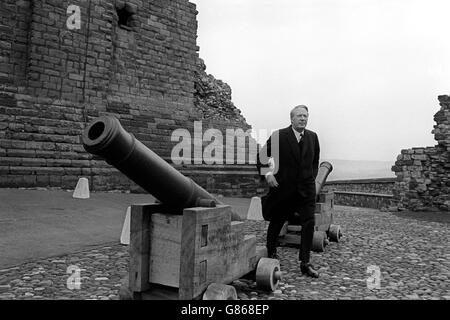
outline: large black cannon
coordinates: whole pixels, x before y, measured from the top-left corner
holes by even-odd
[[[108,163],[113,166],[146,191],[155,197],[174,212],[182,213],[182,209],[194,207],[212,207],[222,203],[197,184],[191,179],[183,175],[123,128],[117,118],[113,116],[102,116],[93,120],[85,129],[82,136],[83,145],[86,151],[102,158]],[[233,221],[242,220],[237,213],[233,212],[232,217]]]

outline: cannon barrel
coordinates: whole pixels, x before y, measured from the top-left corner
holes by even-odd
[[[102,116],[93,120],[85,129],[82,135],[83,146],[86,151],[102,158],[109,164],[113,166],[146,191],[177,213],[185,208],[205,206],[212,207],[218,204],[223,204],[192,180],[182,174],[124,129],[117,118],[113,116]],[[231,220],[241,220],[238,214],[233,211]]]
[[[322,188],[325,183],[328,176],[331,172],[333,170],[333,166],[328,162],[325,161],[320,163],[317,176],[315,180],[316,190],[317,197],[322,189]]]

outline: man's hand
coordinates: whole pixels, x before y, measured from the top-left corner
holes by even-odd
[[[265,176],[267,182],[270,187],[278,187],[278,183],[276,179],[273,174],[267,174],[266,177]]]

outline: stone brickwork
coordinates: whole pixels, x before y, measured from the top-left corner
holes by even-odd
[[[436,123],[432,132],[438,144],[433,147],[422,147],[402,150],[395,163],[392,169],[398,178],[393,191],[394,198],[398,205],[399,209],[408,209],[416,211],[433,211],[437,210],[450,211],[450,96],[443,95],[438,97],[441,108],[434,116]]]
[[[378,209],[387,210],[391,207],[393,195],[381,194],[369,193],[355,192],[335,191],[335,204],[339,205]]]
[[[335,204],[340,205],[371,208],[380,209],[385,209],[391,206],[393,197],[392,192],[396,178],[375,178],[373,179],[336,180],[326,182],[323,190],[333,191],[335,195]]]
[[[260,179],[255,166],[242,165],[228,166],[223,165],[205,166],[195,166],[193,165],[188,167],[175,166],[175,168],[179,170],[202,186],[203,186],[210,192],[214,194],[233,197],[248,197],[261,196],[267,192],[268,188],[266,182]]]
[[[31,19],[30,1],[3,0],[0,4],[0,84],[7,84],[9,88],[18,85],[25,85],[28,55],[29,27],[30,29]]]
[[[81,145],[80,136],[87,123],[95,117],[105,114],[114,114],[126,129],[163,158],[170,162],[171,150],[177,142],[171,140],[171,133],[178,128],[185,128],[192,132],[194,121],[204,120],[203,131],[213,126],[223,131],[226,127],[247,129],[251,128],[231,101],[231,92],[226,84],[207,74],[198,56],[196,6],[186,0],[125,1],[93,0],[2,0],[0,7],[0,187],[51,187],[74,188],[80,176],[88,176],[93,190],[125,189],[135,188],[126,177],[104,162],[86,153]],[[221,183],[234,186],[228,189],[231,193],[238,186],[249,183],[258,176],[247,175],[249,179],[239,180],[239,172],[248,172],[248,166],[236,166],[235,175],[225,179],[219,174],[216,186],[216,169],[204,170],[204,176],[195,175],[194,180],[219,192]],[[186,172],[202,169],[203,165],[199,164],[194,167],[182,166]],[[212,117],[208,107],[218,116]],[[233,171],[233,164],[225,169]]]
[[[392,195],[392,190],[394,186],[396,178],[374,178],[372,179],[363,179],[341,180],[327,181],[324,188],[328,190],[332,190],[350,192],[371,193],[375,194],[379,194]]]
[[[242,129],[245,130],[252,128],[246,124],[245,118],[241,115],[241,111],[237,108],[235,106],[231,100],[231,89],[229,85],[220,80],[215,79],[214,76],[206,73],[206,66],[203,60],[199,59],[197,64],[196,73],[197,80],[195,82],[195,104],[202,114],[202,119],[211,119],[228,122],[237,122],[242,125]]]
[[[202,120],[203,132],[211,128],[219,129],[222,135],[223,149],[223,155],[222,162],[227,164],[227,144],[231,145],[228,150],[232,150],[232,156],[228,155],[229,161],[239,165],[246,164],[251,164],[245,168],[246,172],[253,169],[252,164],[256,163],[256,158],[257,148],[256,141],[250,135],[251,126],[248,125],[240,110],[234,105],[231,99],[231,89],[229,85],[220,80],[216,79],[213,75],[206,73],[206,66],[202,59],[198,59],[195,74],[195,80],[194,103],[196,111],[198,111]],[[203,148],[212,142],[205,138],[203,142]],[[237,135],[240,135],[246,139],[239,141]],[[254,179],[259,178],[255,175]],[[240,154],[240,159],[237,155]]]

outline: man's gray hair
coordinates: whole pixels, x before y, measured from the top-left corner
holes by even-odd
[[[308,107],[304,105],[298,105],[296,106],[292,109],[290,113],[290,116],[292,119],[293,113],[296,109],[302,108],[304,109],[309,113]]]

